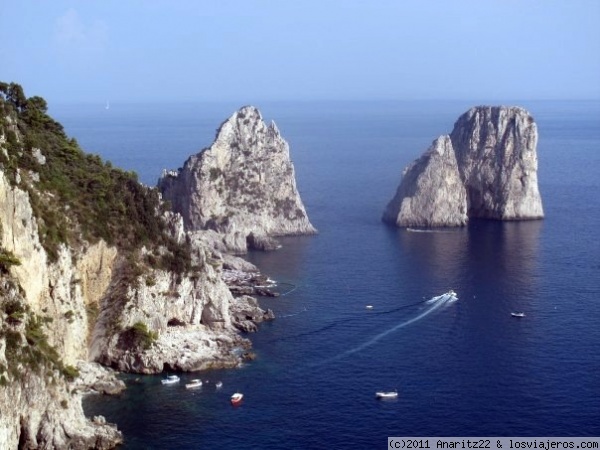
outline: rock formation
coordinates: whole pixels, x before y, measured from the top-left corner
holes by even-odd
[[[21,87],[0,82],[0,448],[109,449],[122,442],[122,434],[102,417],[85,418],[80,400],[84,392],[118,393],[125,387],[114,375],[91,360],[128,372],[155,373],[167,370],[195,370],[236,366],[249,356],[250,341],[240,336],[238,329],[253,331],[253,323],[272,318],[272,313],[262,310],[253,298],[235,298],[231,291],[237,282],[224,274],[224,266],[257,278],[257,269],[251,264],[221,253],[217,245],[208,245],[212,236],[195,236],[185,231],[182,216],[167,211],[157,191],[140,185],[132,175],[104,163],[97,157],[84,154],[74,141],[67,138],[61,126],[45,114],[45,101],[39,97],[25,100],[10,91]],[[97,216],[102,207],[111,208],[111,216]],[[114,237],[127,236],[119,242]],[[129,245],[136,238],[140,244]]]
[[[272,236],[311,234],[317,232],[310,223],[296,186],[294,171],[290,158],[288,145],[273,122],[267,126],[256,108],[248,106],[240,109],[222,124],[212,145],[198,154],[191,156],[178,171],[164,172],[158,184],[165,200],[170,201],[174,211],[182,214],[187,230],[214,230],[222,237],[228,251],[243,253],[249,248],[266,250],[278,248]]]
[[[537,127],[531,115],[520,107],[481,107],[471,109],[458,119],[451,134],[439,137],[425,153],[404,170],[402,180],[395,196],[386,207],[382,220],[401,227],[432,227],[465,225],[470,217],[501,220],[543,219],[543,209],[537,181]]]

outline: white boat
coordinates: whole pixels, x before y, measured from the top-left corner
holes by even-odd
[[[234,393],[231,397],[231,399],[230,400],[232,405],[238,405],[242,402],[243,398],[243,394],[241,393]]]
[[[217,389],[218,389],[222,388],[223,384],[221,381],[218,381],[215,385]]]
[[[449,302],[453,302],[459,299],[456,293],[456,292],[451,289],[446,293],[442,295],[447,298]]]
[[[366,305],[366,309],[373,309],[373,306],[371,305]]]
[[[525,317],[525,313],[523,312],[511,312],[511,316],[516,317]]]
[[[186,383],[185,385],[186,389],[190,389],[194,388],[201,387],[203,383],[202,382],[200,379],[192,379],[190,383]]]
[[[376,392],[376,394],[375,394],[377,399],[395,399],[398,397],[398,393],[395,389],[395,391],[383,392],[384,391]]]
[[[180,379],[177,375],[170,375],[160,381],[163,384],[172,384],[177,383],[181,380]]]

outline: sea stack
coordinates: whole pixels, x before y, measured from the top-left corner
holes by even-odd
[[[219,127],[215,141],[211,146],[192,156],[176,171],[164,171],[158,185],[164,199],[170,202],[174,211],[181,214],[187,230],[213,230],[222,236],[228,250],[235,253],[244,253],[250,248],[268,250],[278,247],[273,236],[313,234],[317,232],[310,222],[296,186],[294,168],[290,159],[289,148],[274,122],[266,126],[258,109],[247,105],[236,112]]]
[[[471,109],[458,119],[451,134],[438,137],[426,152],[404,170],[402,180],[394,198],[388,204],[383,215],[383,221],[402,227],[449,227],[466,225],[470,217],[500,220],[519,220],[540,219],[544,216],[537,178],[537,127],[531,115],[521,107],[489,106],[479,106]]]

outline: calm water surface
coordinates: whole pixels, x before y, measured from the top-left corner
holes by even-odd
[[[258,105],[266,119],[274,119],[290,146],[301,194],[319,236],[286,238],[280,252],[250,254],[248,258],[274,279],[297,286],[293,292],[276,299],[261,299],[262,306],[272,308],[278,317],[251,336],[258,359],[238,370],[203,372],[200,377],[210,382],[199,391],[188,393],[183,385],[161,386],[159,376],[125,377],[129,387],[121,397],[88,397],[84,403],[87,414],[103,414],[126,434],[125,449],[249,448],[327,448],[345,443],[351,448],[384,448],[388,436],[600,436],[600,246],[597,232],[600,221],[600,104],[596,102],[515,102],[532,112],[539,126],[539,178],[546,216],[544,221],[509,223],[474,221],[465,229],[420,233],[393,229],[379,222],[383,209],[395,192],[403,167],[421,154],[438,135],[451,132],[454,121],[472,105],[468,102],[284,103]],[[190,154],[210,144],[220,123],[242,105],[225,104],[112,105],[109,111],[101,105],[57,105],[50,111],[86,149],[139,174],[142,181],[153,186],[163,168],[178,168]],[[447,304],[425,302],[451,288],[458,292],[459,301]],[[375,401],[375,390],[399,389],[397,401]],[[245,393],[244,405],[232,409],[227,398],[237,389]],[[522,320],[509,316],[515,309],[527,313]],[[221,391],[213,388],[217,379],[225,383]],[[183,382],[199,375],[183,374]]]

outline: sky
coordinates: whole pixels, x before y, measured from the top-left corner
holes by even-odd
[[[132,102],[179,101],[236,101],[240,102],[301,100],[540,99],[600,99],[600,0],[270,0],[3,0],[0,9],[0,80],[21,83],[27,96],[40,95],[50,102],[91,102],[111,100]]]

